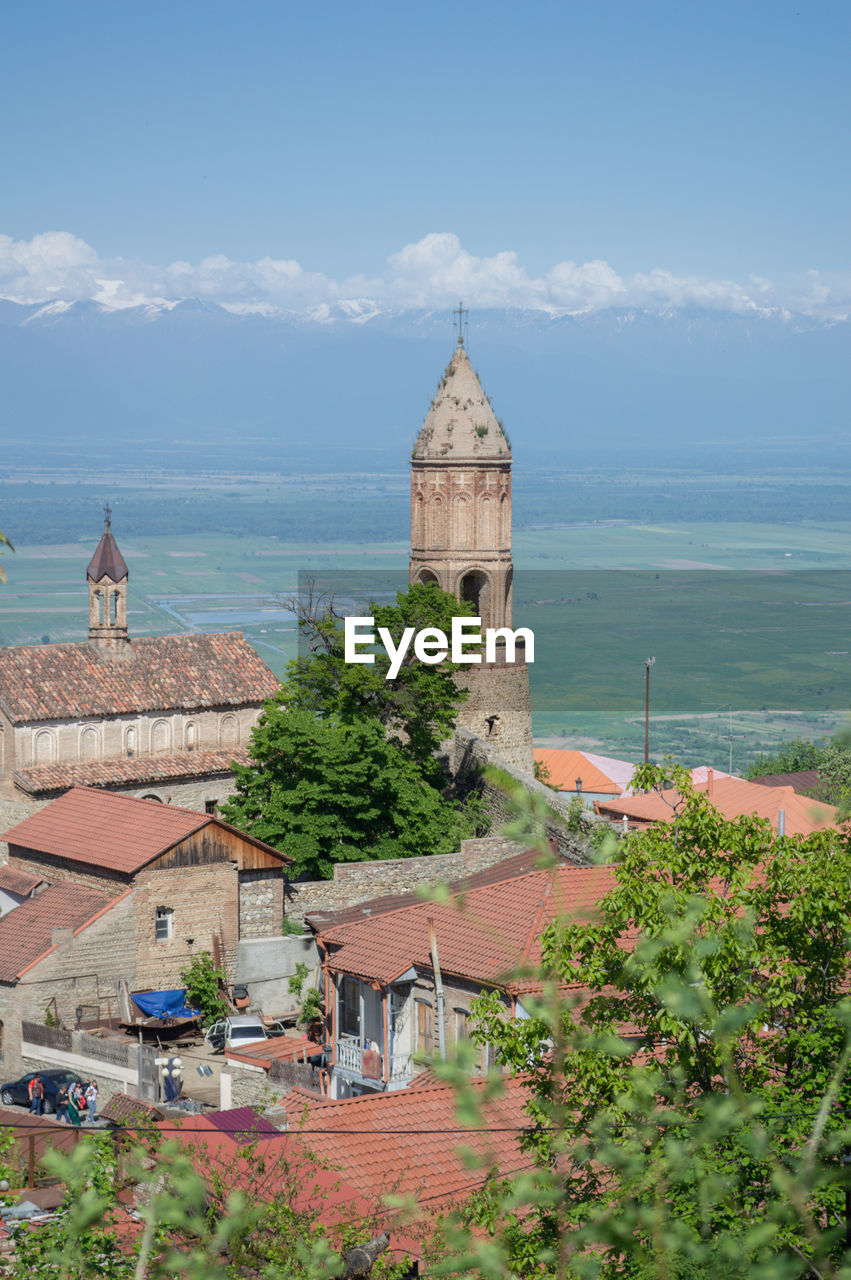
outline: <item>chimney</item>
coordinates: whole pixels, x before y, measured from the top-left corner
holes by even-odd
[[[785,809],[779,809],[777,816],[777,826],[778,836],[782,837],[785,836]]]
[[[714,776],[713,769],[710,767],[707,772],[707,797],[711,799],[713,795],[713,782]]]

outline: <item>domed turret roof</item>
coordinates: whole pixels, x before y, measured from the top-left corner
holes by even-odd
[[[463,342],[460,338],[414,447],[413,458],[425,460],[462,461],[510,461],[511,453],[508,441],[470,363]]]

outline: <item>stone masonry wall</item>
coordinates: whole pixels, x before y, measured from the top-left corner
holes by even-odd
[[[287,885],[286,913],[289,918],[300,919],[314,911],[336,911],[376,897],[413,891],[420,885],[458,880],[473,872],[483,870],[522,851],[522,847],[498,835],[463,841],[459,852],[450,854],[334,865],[334,880],[292,882]]]
[[[239,939],[271,937],[280,936],[283,913],[283,872],[279,869],[244,870],[239,872]]]
[[[504,645],[497,650],[499,662],[469,667],[457,681],[468,690],[468,696],[458,709],[456,734],[460,729],[492,743],[494,751],[510,765],[529,775],[533,775],[534,763],[529,675],[525,659],[514,663],[506,663]],[[524,650],[518,645],[518,658]]]
[[[57,928],[54,932],[56,947],[32,968],[15,984],[0,984],[0,1017],[4,1023],[3,1062],[4,1071],[21,1072],[21,1020],[42,1024],[48,1008],[65,1026],[73,1026],[77,1006],[87,1006],[86,1016],[92,1018],[95,1008],[103,1018],[119,1015],[118,996],[120,979],[126,979],[132,991],[136,985],[135,950],[132,896],[114,905],[90,925],[75,935],[70,929]]]
[[[175,867],[144,870],[136,877],[134,893],[138,988],[164,989],[181,986],[180,971],[201,951],[213,951],[213,935],[220,935],[224,943],[225,963],[230,973],[239,937],[239,901],[237,875],[231,862],[224,862],[192,867]],[[155,941],[155,919],[158,906],[172,910],[172,937],[166,941]]]
[[[481,778],[481,771],[491,766],[500,770],[521,786],[531,795],[542,799],[551,810],[567,819],[570,811],[570,798],[551,789],[535,779],[533,775],[517,768],[499,754],[498,742],[479,738],[462,728],[457,728],[453,744],[452,772],[462,785],[466,778],[476,778],[491,818],[492,829],[499,829],[514,818],[510,804],[501,788]],[[547,837],[560,855],[580,865],[589,863],[587,840],[582,833],[572,832],[555,818],[547,823]],[[591,810],[583,810],[582,821],[586,829],[597,824],[612,825]]]

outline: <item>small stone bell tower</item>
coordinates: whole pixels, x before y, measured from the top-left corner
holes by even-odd
[[[108,505],[105,509],[105,529],[87,570],[89,593],[89,640],[100,647],[120,652],[128,642],[127,613],[127,589],[129,573],[123,557],[111,532],[111,510]]]
[[[459,308],[459,339],[413,450],[411,466],[411,583],[436,581],[442,589],[470,602],[485,628],[513,627],[513,569],[511,549],[511,448],[467,356],[462,333],[463,308]],[[505,643],[497,646],[496,662],[469,667],[461,678],[470,695],[459,711],[458,723],[483,739],[493,738],[493,752],[528,773],[534,772],[528,669],[518,643],[518,662],[507,664]]]

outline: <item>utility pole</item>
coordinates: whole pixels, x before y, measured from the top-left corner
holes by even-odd
[[[650,669],[655,663],[655,657],[650,657],[645,660],[645,732],[644,763],[649,764],[649,719],[650,697]]]

